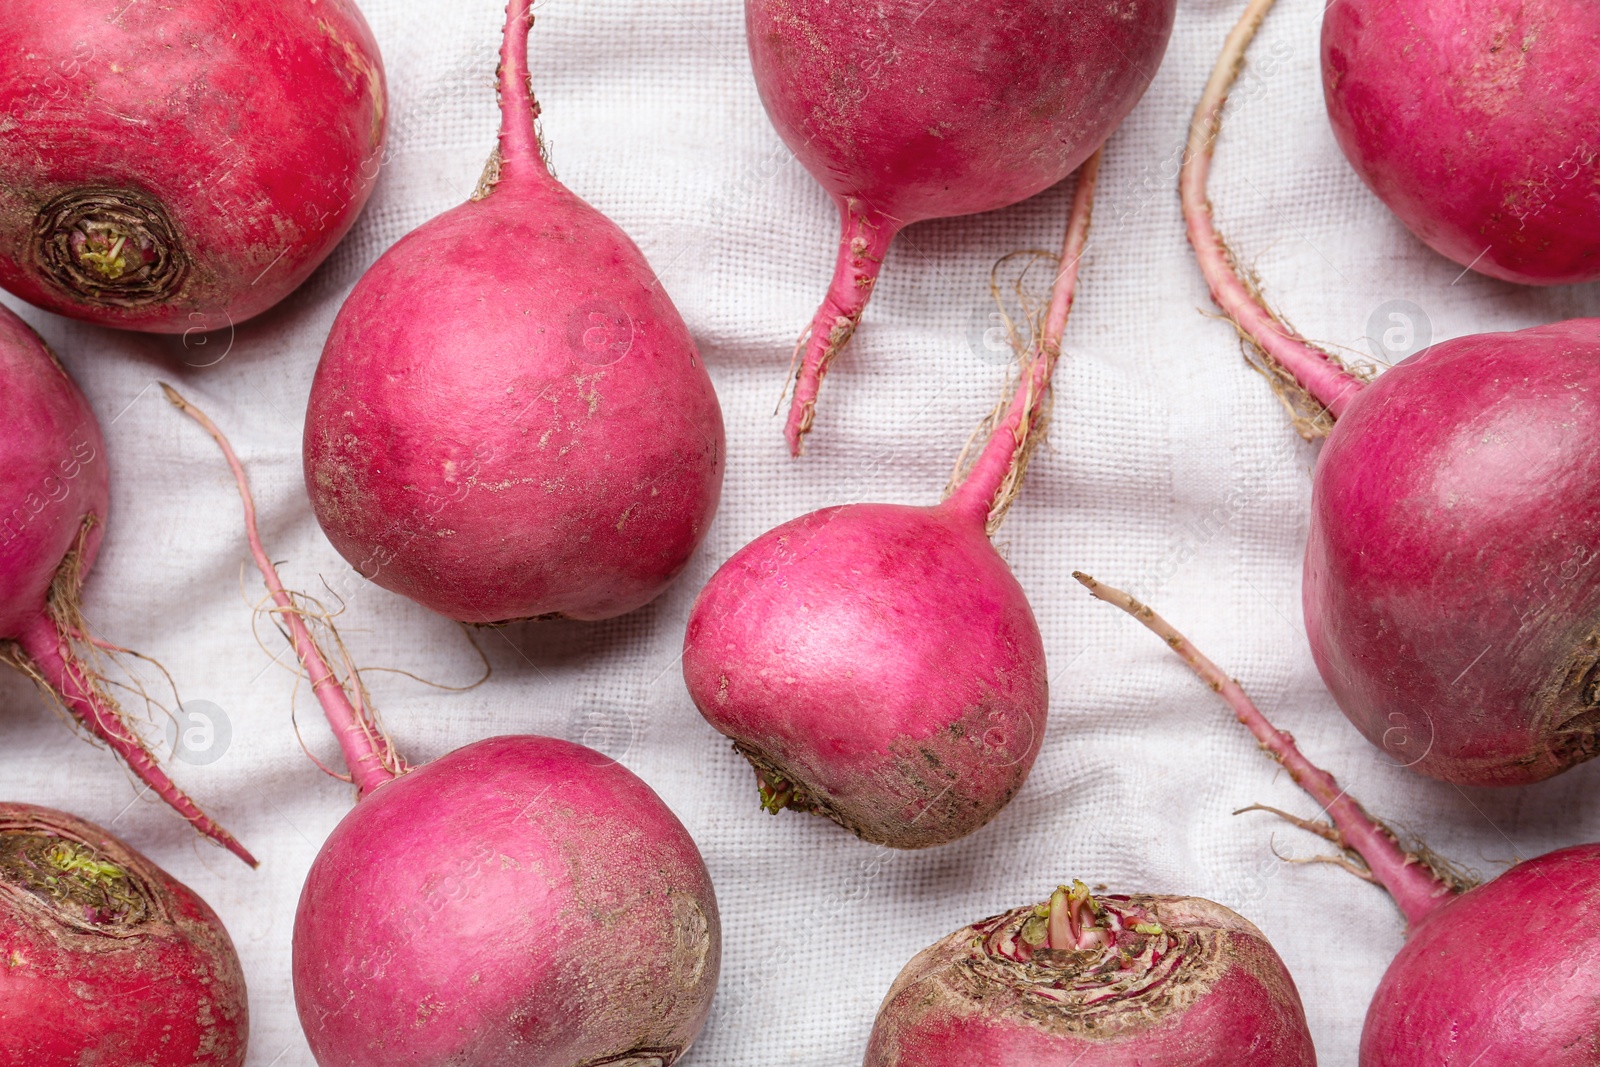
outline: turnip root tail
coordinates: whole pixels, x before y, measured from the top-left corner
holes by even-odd
[[[98,675],[83,662],[74,649],[74,634],[81,629],[76,623],[76,552],[63,565],[50,598],[50,613],[38,615],[15,639],[19,654],[11,661],[51,693],[89,731],[114,751],[143,783],[202,834],[220,844],[252,867],[258,867],[258,861],[227,831],[210,818],[167,775],[138,734],[128,724],[121,709],[101,685]]]
[[[1179,178],[1180,196],[1188,237],[1215,303],[1248,343],[1254,346],[1264,359],[1269,379],[1302,435],[1310,439],[1326,435],[1331,420],[1337,418],[1365,383],[1335,356],[1311,344],[1265,305],[1254,285],[1242,278],[1235,257],[1215,228],[1206,189],[1215,142],[1220,133],[1223,109],[1244,62],[1245,51],[1275,0],[1252,0],[1228,37],[1193,116]]]
[[[1121,608],[1159,636],[1225,701],[1262,746],[1322,808],[1333,824],[1325,830],[1316,824],[1299,823],[1361,858],[1371,876],[1389,892],[1412,927],[1451,898],[1460,887],[1434,871],[1420,856],[1401,850],[1392,831],[1366,813],[1329,775],[1302,756],[1291,736],[1275,728],[1240,687],[1158,614],[1125,592],[1103,584],[1079,571],[1073,575],[1096,598]]]
[[[840,200],[841,238],[834,275],[824,301],[795,351],[799,365],[795,373],[794,392],[785,430],[792,456],[802,454],[804,436],[811,430],[820,385],[836,355],[849,343],[869,301],[889,245],[902,224],[852,197]]]
[[[357,695],[355,703],[317,645],[304,620],[304,612],[283,585],[259,538],[252,495],[242,466],[228,440],[209,418],[164,382],[162,388],[171,403],[202,426],[218,444],[234,476],[243,504],[245,525],[251,553],[275,604],[292,646],[306,673],[339,745],[352,780],[363,797],[408,769],[393,748],[360,693],[360,685],[354,686]]]
[[[498,143],[471,198],[476,201],[486,198],[501,181],[551,177],[536,124],[541,109],[533,92],[528,56],[528,37],[533,24],[532,0],[510,0],[506,9],[507,15],[497,73],[501,126]]]
[[[1020,383],[1008,409],[990,435],[978,457],[946,501],[955,508],[982,517],[988,533],[994,534],[1019,490],[1030,456],[1039,441],[1054,369],[1060,357],[1062,339],[1074,297],[1079,265],[1087,248],[1094,196],[1103,149],[1097,149],[1080,168],[1074,200],[1052,293],[1031,359],[1023,364]]]

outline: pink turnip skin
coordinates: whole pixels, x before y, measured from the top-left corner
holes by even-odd
[[[360,280],[338,315],[313,383],[303,436],[306,484],[317,518],[340,554],[371,580],[456,620],[485,624],[541,616],[604,620],[654,600],[681,571],[707,531],[718,501],[724,465],[724,432],[715,392],[688,331],[642,255],[622,231],[552,178],[539,153],[526,65],[526,23],[501,58],[501,140],[475,198],[420,227],[396,244]]]
[[[933,507],[863,504],[822,509],[777,527],[737,552],[706,584],[690,613],[682,668],[689,693],[708,722],[729,738],[756,769],[763,806],[774,813],[787,806],[826,816],[866,840],[899,848],[924,848],[964,837],[989,821],[1019,790],[1042,744],[1048,712],[1048,680],[1042,641],[1025,593],[989,539],[1018,485],[1056,361],[1087,234],[1099,154],[1084,166],[1042,338],[1013,399],[970,472],[945,501]]]
[[[1595,673],[1600,656],[1600,324],[1590,318],[1506,334],[1477,335],[1434,345],[1383,374],[1340,416],[1318,460],[1305,565],[1304,608],[1308,635],[1319,670],[1340,706],[1368,739],[1426,774],[1469,785],[1519,784],[1546,778],[1595,755],[1600,706]]]
[[[620,1062],[656,1067],[673,1063],[707,1019],[718,966],[718,918],[711,883],[691,837],[658,797],[631,772],[591,749],[550,738],[520,736],[482,740],[411,771],[363,799],[328,838],[306,878],[294,924],[295,1001],[317,1062],[332,1067],[581,1065]],[[349,901],[367,902],[354,916]]]
[[[82,571],[91,569],[105,529],[109,503],[109,469],[101,430],[87,400],[38,335],[12,311],[0,306],[0,419],[8,429],[0,441],[4,459],[0,464],[0,536],[4,565],[0,570],[0,632],[13,640],[39,627],[39,619],[47,619],[47,603],[62,562],[75,553]]]
[[[103,829],[68,814],[30,805],[0,802],[0,961],[0,1067],[239,1067],[246,1057],[248,1006],[243,973],[228,934],[213,911],[188,888]]]
[[[38,335],[10,310],[0,305],[0,451],[0,660],[21,668],[49,691],[91,734],[109,746],[148,787],[202,833],[224,845],[253,866],[255,859],[172,782],[107,692],[94,668],[80,658],[79,649],[90,640],[83,630],[79,606],[81,584],[94,562],[105,528],[109,499],[109,468],[100,427],[84,396]]]
[[[265,4],[236,0],[190,0],[161,4],[103,0],[32,0],[8,5],[0,32],[0,285],[41,308],[106,326],[162,333],[218,329],[243,321],[274,305],[306,280],[353,224],[374,185],[385,144],[386,92],[379,50],[361,14],[350,0],[302,0]]]
[[[1228,705],[1261,745],[1320,806],[1326,822],[1280,816],[1331,841],[1344,855],[1327,857],[1387,889],[1408,921],[1408,941],[1386,970],[1368,1010],[1360,1048],[1360,1067],[1480,1067],[1487,1064],[1527,1064],[1542,1067],[1591,1067],[1600,1062],[1600,844],[1566,848],[1518,864],[1489,883],[1475,887],[1435,870],[1426,854],[1402,851],[1393,832],[1370,816],[1335,780],[1302,756],[1291,737],[1273,727],[1240,687],[1151,609],[1126,594],[1079,574],[1094,596],[1125,609],[1164,640]]]
[[[1362,1067],[1469,1067],[1474,1063],[1536,1064],[1540,1067],[1591,1067],[1600,1061],[1600,857],[1600,845],[1590,844],[1563,849],[1519,863],[1487,884],[1466,893],[1417,922],[1380,983],[1367,1015],[1360,1046]],[[1545,916],[1559,917],[1555,936],[1546,936],[1538,921]]]
[[[867,840],[909,849],[941,844],[972,832],[992,818],[1020,789],[1043,741],[1048,710],[1048,682],[1042,641],[1026,595],[984,532],[984,514],[943,505],[931,508],[864,504],[824,509],[783,524],[740,550],[709,581],[692,610],[685,638],[684,678],[700,711],[758,770],[767,802],[827,816]]]
[[[1336,0],[1326,7],[1322,28],[1322,73],[1326,105],[1339,145],[1360,177],[1418,238],[1453,261],[1495,278],[1538,286],[1600,279],[1600,78],[1595,77],[1595,57],[1600,54],[1600,7],[1583,0]]]
[[[301,1025],[321,1067],[671,1067],[704,1027],[720,969],[720,920],[709,875],[691,837],[651,789],[615,761],[582,746],[540,737],[500,737],[472,744],[422,767],[408,768],[379,726],[358,679],[341,679],[331,669],[260,541],[245,473],[227,440],[208,418],[168,388],[167,397],[210,432],[232,469],[243,503],[250,550],[338,743],[361,800],[323,845],[303,887],[294,933],[294,980]]]
[[[1316,418],[1333,422],[1315,469],[1303,591],[1306,624],[1318,670],[1343,711],[1368,739],[1420,773],[1464,785],[1515,785],[1541,780],[1596,755],[1600,700],[1591,673],[1600,655],[1600,470],[1594,421],[1600,414],[1600,319],[1581,319],[1517,332],[1458,338],[1421,351],[1368,383],[1279,320],[1239,278],[1231,255],[1213,226],[1204,188],[1221,111],[1245,48],[1273,0],[1253,0],[1219,61],[1196,114],[1180,185],[1190,238],[1214,299],[1274,370],[1290,377]]]
[[[745,0],[747,36],[756,83],[768,114],[787,146],[828,192],[841,214],[842,232],[834,278],[806,338],[785,434],[795,455],[812,423],[820,381],[860,321],[889,245],[897,231],[916,221],[995,210],[1033,196],[1077,169],[1134,107],[1162,60],[1174,18],[1176,0],[1137,0],[1072,8],[1055,0],[1022,0],[998,6],[930,5],[923,0],[886,0],[865,6],[819,0]]]
[[[1032,953],[1027,959],[1017,959],[1021,930],[1044,906],[1019,908],[959,930],[921,952],[901,971],[879,1010],[863,1067],[1314,1067],[1316,1060],[1298,993],[1282,961],[1260,930],[1231,910],[1201,898],[1137,895],[1097,897],[1099,906],[1131,926],[1136,922],[1159,926],[1159,933],[1123,932],[1117,945]]]

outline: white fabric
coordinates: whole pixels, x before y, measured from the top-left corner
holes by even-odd
[[[1509,859],[1600,836],[1595,764],[1524,791],[1465,791],[1396,769],[1346,723],[1316,677],[1300,622],[1299,577],[1314,448],[1301,442],[1210,306],[1183,237],[1173,175],[1191,110],[1239,2],[1186,1],[1160,75],[1109,148],[1050,438],[999,538],[1034,604],[1052,667],[1052,718],[1043,751],[1023,793],[987,829],[944,849],[905,855],[865,845],[820,818],[760,812],[751,771],[693,710],[677,664],[691,598],[722,559],[775,523],[841,500],[935,501],[965,436],[996,397],[1003,371],[968,342],[985,312],[988,266],[1007,250],[1059,246],[1071,183],[1004,212],[915,226],[897,240],[861,329],[825,384],[807,457],[789,460],[774,410],[794,341],[826,288],[836,240],[834,209],[766,121],[750,77],[739,0],[553,0],[532,31],[534,80],[559,177],[629,231],[655,265],[702,347],[726,412],[729,465],[720,515],[689,571],[659,603],[609,624],[524,624],[478,635],[495,674],[470,693],[437,692],[396,674],[369,674],[376,700],[405,754],[420,762],[492,733],[531,731],[585,741],[620,757],[663,796],[700,842],[721,899],[725,953],[717,1006],[689,1067],[858,1065],[880,998],[909,956],[961,924],[1043,896],[1061,879],[1214,898],[1264,929],[1296,976],[1323,1065],[1353,1066],[1365,1003],[1403,937],[1400,916],[1382,892],[1332,868],[1281,863],[1325,851],[1322,842],[1264,816],[1229,813],[1258,800],[1309,815],[1316,810],[1157,640],[1071,581],[1073,567],[1139,591],[1198,642],[1373,811],[1424,834],[1437,851],[1492,875]],[[355,582],[312,519],[300,478],[300,430],[311,377],[333,315],[362,270],[402,234],[468,196],[493,143],[500,0],[361,0],[384,51],[391,93],[393,158],[356,230],[302,291],[219,346],[108,332],[22,309],[62,356],[100,413],[115,470],[111,525],[87,594],[87,614],[102,635],[162,660],[187,699],[220,706],[233,732],[228,752],[211,765],[172,764],[176,778],[264,861],[254,874],[137,793],[113,758],[74,739],[19,676],[0,677],[0,778],[5,798],[59,806],[109,826],[202,894],[231,928],[251,986],[253,1067],[311,1067],[293,1008],[288,951],[299,884],[319,845],[353,801],[301,753],[289,718],[294,681],[250,637],[260,580],[247,570],[238,503],[212,442],[162,401],[155,380],[174,381],[231,433],[256,484],[266,542],[293,587],[354,584],[342,630],[358,662],[461,685],[479,669],[460,629],[399,597]],[[1281,0],[1252,51],[1249,103],[1232,112],[1212,184],[1221,229],[1302,331],[1365,355],[1368,317],[1391,298],[1421,305],[1437,339],[1600,312],[1596,287],[1534,291],[1466,275],[1410,237],[1349,171],[1323,117],[1317,59],[1320,0]],[[302,686],[297,715],[308,745],[330,763],[337,752]]]

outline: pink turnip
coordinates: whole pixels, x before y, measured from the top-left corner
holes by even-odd
[[[0,1064],[4,1067],[87,1067],[117,1065],[148,1067],[238,1067],[244,1062],[248,1033],[248,1006],[243,973],[228,934],[213,911],[187,887],[103,829],[66,813],[24,804],[0,803],[0,982]]]
[[[688,691],[708,722],[732,741],[756,770],[763,806],[774,812],[786,807],[826,816],[868,841],[909,849],[942,844],[970,833],[990,820],[1020,788],[1042,743],[1048,710],[1047,675],[1041,638],[1025,593],[988,538],[1017,490],[1046,401],[1087,232],[1099,155],[1083,168],[1062,259],[1039,345],[1023,369],[1016,394],[968,474],[943,502],[930,508],[867,503],[827,508],[787,522],[745,546],[720,568],[699,595],[688,621],[683,664]]]
[[[1575,320],[1517,332],[1458,338],[1422,350],[1368,383],[1295,334],[1240,280],[1230,254],[1213,226],[1204,186],[1223,104],[1246,45],[1272,0],[1255,0],[1232,36],[1196,114],[1181,185],[1189,235],[1215,301],[1259,350],[1283,391],[1302,391],[1315,419],[1336,420],[1316,465],[1303,587],[1304,616],[1317,666],[1340,707],[1368,739],[1424,774],[1467,785],[1511,785],[1544,779],[1596,754],[1600,710],[1600,552],[1600,319]]]
[[[658,796],[629,770],[591,749],[547,737],[505,736],[476,742],[420,767],[408,768],[377,724],[358,678],[344,682],[332,671],[260,543],[245,472],[227,442],[211,421],[168,389],[169,398],[211,432],[233,470],[244,505],[248,541],[287,633],[335,734],[361,799],[324,843],[306,879],[294,922],[293,969],[296,1006],[313,1054],[321,1067],[600,1067],[671,1067],[705,1024],[719,975],[721,927],[711,880],[692,838]]]
[[[350,228],[371,192],[385,146],[386,90],[377,44],[351,0],[262,4],[241,0],[194,0],[157,4],[107,0],[31,0],[9,4],[0,27],[0,286],[41,307],[98,324],[165,334],[224,328],[270,308],[306,280]]]
[[[1402,850],[1393,831],[1375,820],[1329,775],[1302,756],[1291,737],[1273,727],[1240,687],[1157,614],[1125,593],[1076,574],[1095,596],[1124,609],[1163,639],[1225,701],[1260,744],[1323,809],[1327,822],[1285,817],[1333,842],[1345,854],[1329,859],[1388,890],[1408,922],[1408,939],[1381,981],[1367,1012],[1360,1048],[1361,1067],[1482,1067],[1489,1064],[1536,1064],[1540,1067],[1591,1067],[1600,1061],[1600,844],[1565,848],[1518,864],[1485,885],[1472,887],[1421,852]]]
[[[359,281],[335,321],[313,383],[303,436],[306,485],[319,522],[339,552],[367,578],[457,620],[484,624],[546,615],[603,620],[655,599],[685,566],[715,512],[723,471],[724,432],[716,396],[687,329],[640,252],[621,230],[554,179],[541,156],[527,64],[528,2],[512,0],[499,69],[502,133],[474,198],[420,227],[392,247]]]
[[[172,782],[106,689],[98,672],[80,653],[95,646],[83,621],[80,606],[81,585],[92,566],[104,532],[109,500],[109,471],[101,428],[82,393],[37,334],[8,309],[0,305],[0,424],[7,428],[0,440],[0,659],[25,672],[54,696],[91,734],[112,749],[147,787],[202,832],[254,866],[255,859]]]
[[[1506,281],[1543,286],[1600,279],[1600,83],[1594,61],[1600,53],[1600,7],[1587,0],[1333,0],[1325,9],[1322,27],[1322,78],[1327,109],[1338,142],[1358,175],[1420,240],[1463,266]]]
[[[865,1058],[865,1067],[967,1067],[1057,1065],[1076,1067],[1314,1067],[1316,1061],[1299,996],[1284,964],[1260,930],[1233,911],[1205,899],[1154,895],[1091,895],[1086,884],[1059,887],[1044,904],[1014,909],[959,930],[919,953],[899,974],[878,1013]]]
[[[1032,196],[1070,174],[1103,142],[1143,95],[1163,57],[1175,14],[1176,0],[1135,0],[1070,8],[1054,0],[1020,0],[1002,5],[941,5],[915,0],[855,5],[816,0],[745,0],[747,36],[756,83],[767,112],[783,141],[832,197],[843,221],[837,263],[828,292],[797,352],[799,367],[785,433],[795,455],[811,427],[821,380],[859,323],[894,235],[914,222],[999,209]]]

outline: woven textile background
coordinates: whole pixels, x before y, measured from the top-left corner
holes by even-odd
[[[1061,879],[1212,898],[1243,913],[1270,936],[1297,980],[1324,1065],[1352,1066],[1365,1003],[1402,938],[1401,917],[1382,892],[1328,866],[1289,866],[1324,844],[1265,815],[1230,815],[1251,801],[1316,810],[1159,642],[1071,581],[1074,567],[1137,591],[1187,632],[1371,809],[1484,874],[1559,845],[1600,838],[1599,765],[1515,792],[1465,791],[1404,772],[1357,736],[1325,693],[1308,656],[1298,600],[1314,447],[1303,444],[1210,305],[1182,234],[1174,175],[1190,112],[1239,2],[1183,2],[1167,58],[1139,107],[1110,142],[1048,443],[998,538],[1036,610],[1053,672],[1050,731],[1026,789],[988,828],[952,846],[906,855],[866,845],[819,818],[759,811],[752,772],[692,708],[677,662],[691,599],[721,560],[777,522],[843,500],[934,502],[965,437],[999,394],[1006,368],[984,341],[989,264],[1010,250],[1059,246],[1072,183],[1000,213],[915,225],[897,240],[864,323],[826,383],[807,457],[788,459],[774,411],[794,340],[823,294],[835,252],[835,211],[765,120],[748,68],[739,0],[548,0],[533,31],[533,70],[557,174],[633,236],[656,268],[699,342],[724,406],[729,462],[721,512],[689,571],[655,604],[609,624],[523,624],[477,634],[494,676],[471,692],[441,692],[394,673],[368,674],[386,724],[418,763],[495,732],[538,732],[584,742],[618,757],[656,789],[697,838],[715,880],[724,919],[723,979],[712,1019],[686,1066],[858,1065],[875,1011],[899,967],[924,945],[967,922],[1043,896]],[[5,797],[66,808],[110,827],[201,893],[225,919],[241,954],[252,994],[252,1067],[311,1067],[292,1004],[288,953],[297,890],[318,846],[351,805],[354,793],[307,760],[295,735],[331,763],[338,754],[303,686],[273,661],[282,640],[250,616],[262,586],[246,560],[238,503],[212,442],[164,403],[154,382],[172,380],[230,432],[256,484],[265,540],[291,586],[312,591],[349,573],[313,521],[299,473],[302,414],[324,336],[350,286],[388,245],[471,192],[498,127],[492,78],[502,16],[498,0],[361,0],[384,53],[391,92],[391,159],[357,228],[305,287],[272,312],[202,346],[103,331],[19,307],[63,357],[101,415],[114,468],[113,516],[87,595],[87,615],[103,636],[160,659],[189,700],[220,708],[228,733],[220,759],[172,765],[175,778],[264,861],[254,874],[137,792],[113,758],[74,738],[19,675],[0,675],[0,779]],[[1366,356],[1393,300],[1417,305],[1434,340],[1600,312],[1600,288],[1527,290],[1462,273],[1408,235],[1347,168],[1323,116],[1317,58],[1321,0],[1281,0],[1258,41],[1220,147],[1212,190],[1222,231],[1304,333]],[[357,661],[460,686],[480,670],[461,629],[383,590],[357,583],[341,625]]]

